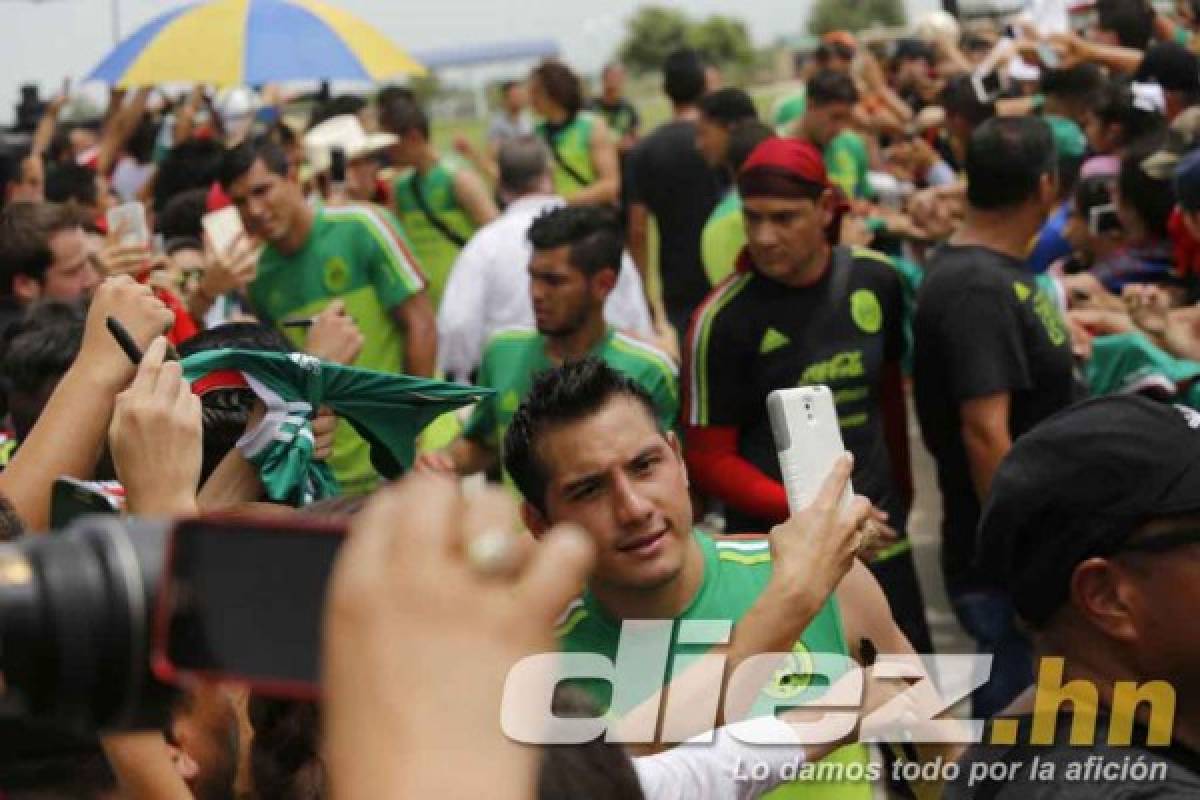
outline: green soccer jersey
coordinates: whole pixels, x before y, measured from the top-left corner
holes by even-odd
[[[393,218],[384,210],[362,205],[317,209],[310,235],[300,250],[287,256],[268,244],[259,259],[257,276],[248,289],[252,305],[262,320],[276,325],[283,319],[310,317],[322,311],[333,299],[340,298],[364,337],[363,347],[353,366],[393,373],[402,372],[405,348],[403,335],[391,316],[391,311],[425,288],[425,282]],[[348,493],[368,491],[377,481],[366,444],[345,421],[339,423],[331,465],[341,487]],[[303,348],[306,331],[288,326],[281,330],[297,348]]]
[[[779,135],[791,135],[790,127],[794,121],[802,117],[806,111],[806,91],[802,88],[800,91],[784,97],[775,105],[772,115],[772,123]]]
[[[531,387],[535,374],[556,366],[546,355],[546,338],[531,328],[515,328],[495,333],[485,349],[477,380],[478,385],[495,390],[495,396],[477,403],[465,427],[465,437],[485,444],[497,453],[501,452],[504,435],[517,408]],[[677,370],[668,357],[652,346],[610,328],[590,354],[630,377],[646,390],[654,402],[659,421],[667,429],[674,428],[678,407]]]
[[[469,239],[476,229],[474,222],[459,202],[454,187],[455,176],[462,165],[452,158],[441,158],[427,173],[419,174],[413,170],[402,175],[393,182],[393,198],[396,212],[410,241],[421,268],[428,281],[428,291],[435,308],[439,305],[446,281],[463,244]],[[438,224],[445,227],[447,231],[440,230]],[[436,220],[438,225],[430,219],[430,214]]]
[[[1177,358],[1157,347],[1141,332],[1096,337],[1092,343],[1092,354],[1086,366],[1085,374],[1090,395],[1098,395],[1132,392],[1151,393],[1192,405],[1192,390],[1200,374],[1200,363]]]
[[[664,675],[673,677],[681,675],[700,657],[709,652],[714,645],[681,643],[681,622],[699,626],[702,621],[731,622],[734,626],[749,611],[768,584],[772,571],[769,541],[764,537],[743,537],[718,540],[696,530],[694,535],[704,555],[704,575],[700,588],[685,611],[677,617]],[[837,600],[831,596],[793,645],[791,659],[774,673],[770,683],[762,688],[753,714],[771,713],[775,706],[797,705],[820,696],[846,671],[835,663],[849,654]],[[570,653],[589,653],[602,655],[616,663],[621,627],[588,591],[571,603],[562,615],[557,633],[561,650]],[[605,680],[580,680],[572,683],[589,695],[610,718],[619,719],[660,688],[653,675],[637,675],[638,680],[647,678],[636,693],[625,688],[629,706],[612,708],[613,687]],[[766,796],[785,797],[831,799],[866,798],[871,796],[869,783],[814,783],[785,785]],[[864,747],[856,745],[838,750],[828,758],[835,761],[854,762],[868,758]],[[832,660],[818,664],[812,654],[828,654]]]
[[[537,125],[537,133],[552,151],[553,177],[555,192],[565,198],[569,198],[580,190],[595,183],[597,176],[591,153],[591,144],[596,118],[592,112],[582,111],[577,113],[571,121],[561,127],[551,126],[544,122]]]
[[[702,231],[701,248],[702,260],[705,272],[712,286],[716,286],[733,272],[737,258],[746,244],[745,228],[740,197],[736,189],[731,189],[711,213]]]
[[[861,136],[854,132],[846,130],[833,139],[824,149],[824,160],[829,180],[838,186],[849,199],[865,198],[870,192],[867,175],[870,161],[866,146]]]

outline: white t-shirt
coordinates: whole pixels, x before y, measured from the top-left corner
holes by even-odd
[[[646,800],[693,800],[700,797],[709,800],[753,800],[775,788],[795,774],[805,762],[805,753],[792,727],[770,716],[743,721],[718,729],[712,736],[712,743],[704,741],[705,736],[694,738],[666,752],[632,759]],[[775,741],[795,745],[750,745],[740,740]]]

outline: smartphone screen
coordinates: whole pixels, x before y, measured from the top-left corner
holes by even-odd
[[[344,538],[344,527],[297,520],[209,518],[181,522],[172,533],[156,614],[153,670],[161,680],[176,683],[188,675],[242,682],[267,696],[315,698],[318,691],[321,627],[326,588],[337,551]]]
[[[239,212],[233,206],[204,214],[201,221],[203,229],[207,235],[215,251],[220,255],[227,255],[232,249],[236,240],[244,231]]]
[[[145,210],[143,204],[139,202],[131,202],[111,208],[106,212],[106,223],[109,231],[115,234],[119,234],[119,243],[123,245],[136,245],[149,246],[151,239],[146,220]]]

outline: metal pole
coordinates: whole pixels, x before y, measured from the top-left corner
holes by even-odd
[[[121,37],[120,14],[120,10],[119,6],[120,0],[110,0],[112,37],[114,46],[120,42]]]

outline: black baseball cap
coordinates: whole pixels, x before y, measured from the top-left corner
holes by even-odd
[[[1135,395],[1117,395],[1091,399],[1058,413],[1017,439],[994,477],[990,495],[980,518],[978,555],[981,566],[1007,589],[1020,616],[1035,626],[1043,624],[1067,600],[1074,567],[1089,557],[1108,555],[1131,546],[1132,535],[1148,520],[1200,511],[1200,411]]]

